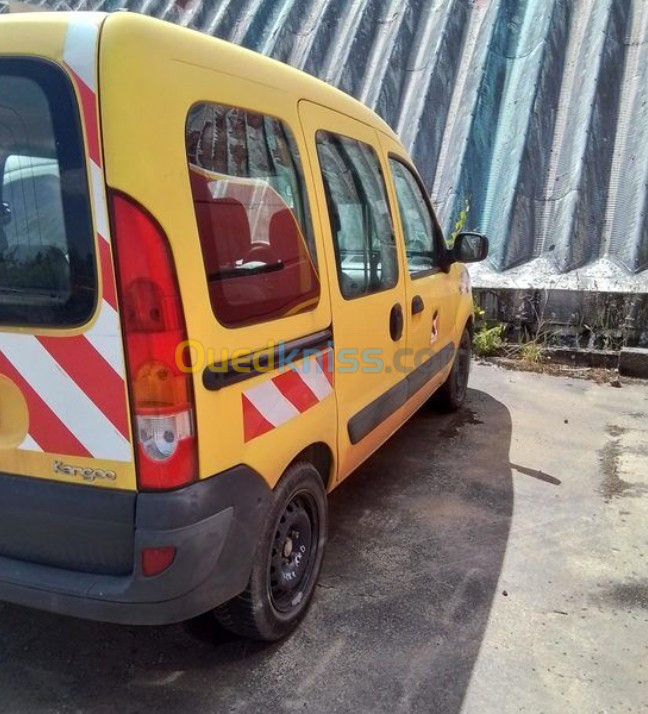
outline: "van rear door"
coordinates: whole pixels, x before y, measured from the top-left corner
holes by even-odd
[[[135,472],[122,341],[105,200],[97,96],[97,47],[103,15],[4,16],[0,21],[0,320],[0,473],[134,492]]]

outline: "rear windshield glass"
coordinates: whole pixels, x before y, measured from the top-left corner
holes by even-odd
[[[71,84],[61,69],[45,61],[0,59],[0,324],[53,327],[80,324],[91,316],[96,297],[96,280],[92,228],[79,116]]]

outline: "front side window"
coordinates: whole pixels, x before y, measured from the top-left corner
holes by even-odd
[[[25,326],[65,327],[80,324],[90,317],[96,301],[96,279],[93,236],[79,115],[71,85],[63,71],[54,65],[40,60],[0,59],[0,323]]]
[[[219,322],[228,327],[237,327],[289,316],[313,309],[318,303],[320,290],[310,216],[299,155],[293,136],[288,127],[278,119],[236,108],[204,103],[192,107],[186,125],[186,149],[195,212],[212,308]]]
[[[386,192],[378,158],[370,146],[352,139],[321,131],[317,135],[317,149],[322,172],[335,248],[338,275],[341,293],[347,299],[358,297],[394,287],[398,281],[397,255],[392,222],[387,201]]]
[[[409,274],[414,277],[418,274],[429,271],[435,267],[435,226],[425,197],[416,178],[408,168],[401,162],[395,159],[390,159],[390,163],[404,235]]]

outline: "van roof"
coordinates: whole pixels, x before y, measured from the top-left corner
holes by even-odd
[[[360,120],[389,136],[400,143],[398,137],[385,121],[365,105],[344,92],[302,71],[253,51],[203,33],[140,14],[126,11],[112,13],[46,12],[3,15],[0,22],[39,25],[47,24],[58,25],[68,22],[82,14],[96,18],[110,24],[112,33],[118,33],[126,36],[136,34],[138,45],[145,51],[173,60],[226,72],[245,79],[269,85],[294,96],[317,103]]]
[[[269,84],[297,97],[317,103],[351,116],[379,130],[398,141],[398,137],[384,120],[368,107],[344,92],[315,77],[281,62],[224,40],[212,37],[203,33],[140,14],[128,12],[118,12],[108,15],[106,21],[112,25],[120,24],[123,31],[135,30],[144,42],[148,39],[155,43],[153,51],[160,52],[160,46],[157,41],[160,36],[165,35],[172,44],[173,59],[206,65],[205,56],[214,56],[213,68],[253,81]]]

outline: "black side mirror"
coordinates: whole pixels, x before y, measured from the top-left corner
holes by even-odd
[[[453,248],[451,250],[452,262],[471,263],[480,262],[487,258],[489,250],[489,244],[488,239],[485,235],[475,232],[462,232],[456,237]]]

